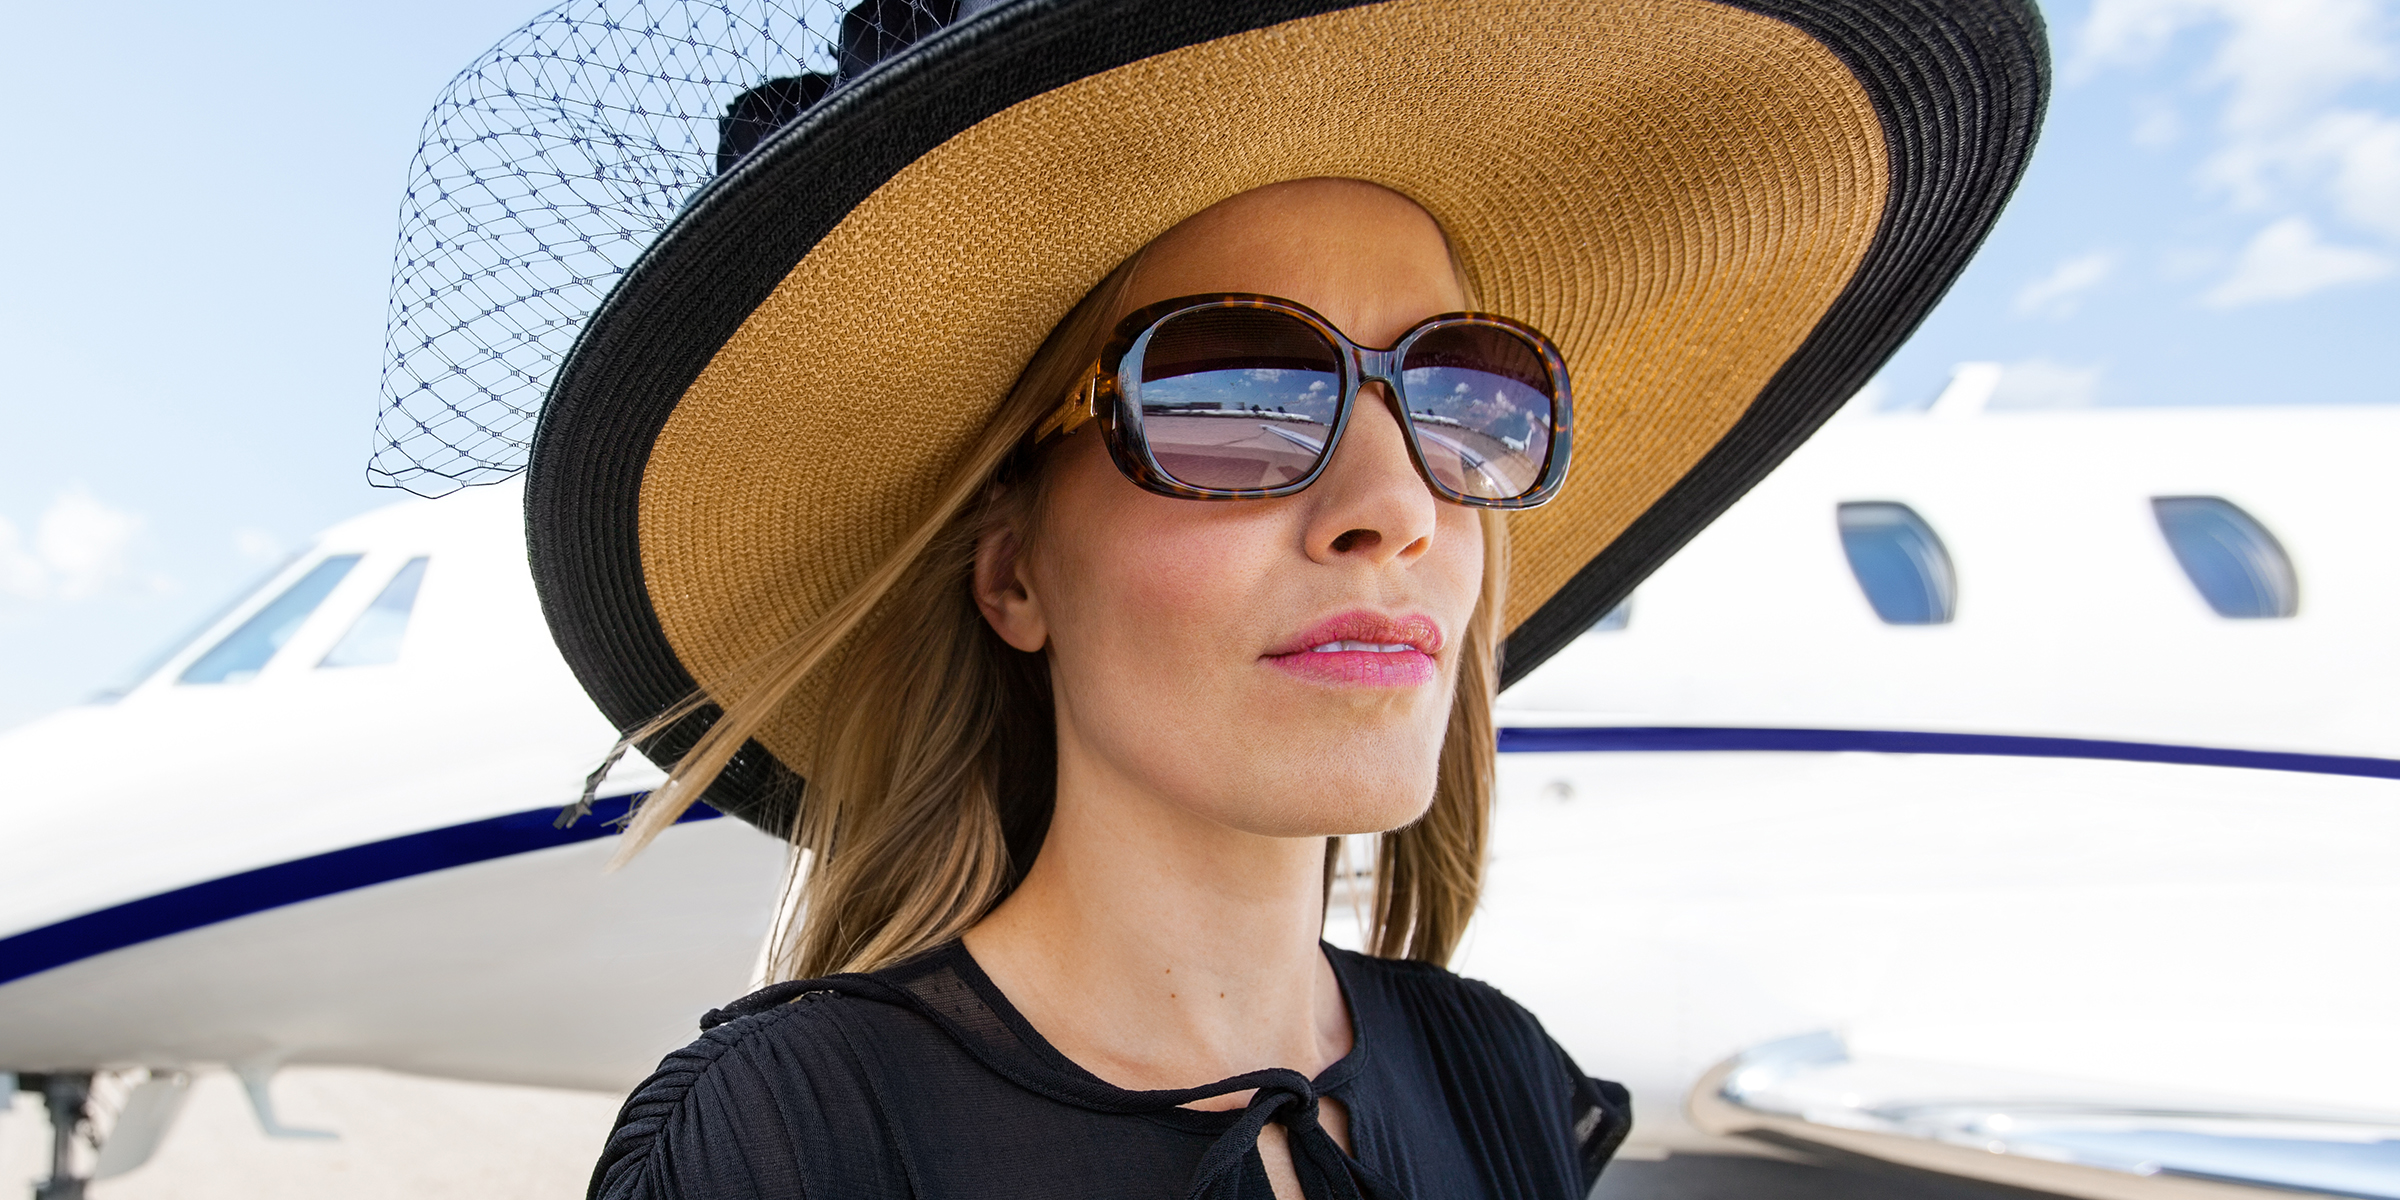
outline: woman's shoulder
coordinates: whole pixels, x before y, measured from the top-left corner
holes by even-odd
[[[915,1016],[901,1008],[815,981],[771,986],[704,1017],[700,1037],[669,1055],[627,1099],[595,1168],[587,1194],[594,1200],[665,1200],[732,1195],[788,1200],[814,1195],[872,1196],[906,1194],[904,1179],[878,1180],[876,1167],[890,1158],[859,1150],[887,1142],[869,1064],[854,1049],[855,1039],[906,1036]]]

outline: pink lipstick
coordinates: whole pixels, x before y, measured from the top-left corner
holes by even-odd
[[[1265,656],[1265,661],[1302,678],[1331,686],[1414,687],[1433,681],[1438,675],[1436,656],[1442,644],[1441,631],[1431,618],[1418,613],[1396,618],[1365,610],[1355,610],[1332,618],[1289,640]]]

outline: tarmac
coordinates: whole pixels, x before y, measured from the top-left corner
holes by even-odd
[[[429,1200],[572,1200],[581,1196],[622,1097],[610,1094],[421,1078],[371,1069],[294,1066],[278,1074],[273,1088],[280,1120],[290,1127],[333,1131],[332,1139],[270,1139],[262,1133],[235,1078],[226,1072],[197,1075],[187,1105],[151,1160],[128,1174],[90,1184],[87,1200]],[[1592,1200],[1992,1200],[2029,1195],[1859,1163],[1819,1164],[1789,1158],[1675,1153],[1637,1148],[1612,1166]],[[36,1097],[22,1092],[0,1118],[0,1200],[26,1197],[48,1170],[48,1123]]]
[[[263,1134],[235,1077],[222,1071],[199,1074],[180,1116],[149,1162],[129,1173],[90,1184],[87,1200],[423,1200],[430,1197],[472,1197],[478,1200],[568,1200],[581,1195],[623,1097],[589,1092],[431,1079],[370,1069],[293,1066],[277,1074],[273,1089],[280,1121],[293,1128],[331,1130],[335,1139],[271,1139]],[[47,1175],[49,1126],[37,1097],[19,1092],[13,1108],[0,1118],[0,1200],[29,1197],[32,1183]]]

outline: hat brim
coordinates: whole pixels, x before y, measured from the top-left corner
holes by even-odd
[[[1231,195],[1290,178],[1366,178],[1412,197],[1449,231],[1480,306],[1540,327],[1562,347],[1579,397],[1576,474],[1555,502],[1515,516],[1504,684],[1567,643],[1774,466],[1880,366],[1959,272],[2021,172],[2044,101],[2047,63],[2038,19],[2019,3],[1812,2],[1387,0],[1376,4],[1216,3],[1160,9],[1121,0],[1025,0],[946,30],[824,101],[705,190],[616,287],[557,376],[536,435],[526,503],[535,580],[562,651],[605,714],[627,729],[734,671],[827,611],[902,539],[1052,326],[1119,261],[1185,217]],[[780,830],[825,698],[804,692],[769,724],[710,793],[718,805]],[[715,716],[704,710],[648,748],[671,759]]]

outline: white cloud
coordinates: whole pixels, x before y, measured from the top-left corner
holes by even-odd
[[[130,575],[130,545],[145,523],[140,515],[107,506],[78,485],[61,492],[37,519],[29,543],[13,524],[0,519],[0,593],[23,598],[81,599],[97,594]]]
[[[2279,220],[2257,234],[2242,251],[2231,275],[2204,294],[2203,303],[2216,308],[2230,308],[2258,303],[2296,299],[2330,287],[2372,281],[2392,274],[2395,264],[2391,258],[2366,249],[2327,244],[2320,240],[2313,225],[2305,217],[2293,216]]]
[[[2102,67],[2146,62],[2186,30],[2214,27],[2222,34],[2194,82],[2222,94],[2212,145],[2199,168],[2199,179],[2241,211],[2312,213],[2400,243],[2400,116],[2360,101],[2359,88],[2400,78],[2400,8],[2390,0],[2096,0],[2067,74],[2087,76]],[[2293,298],[2333,284],[2381,275],[2379,255],[2326,247],[2280,220],[2244,252],[2245,268],[2205,298],[2216,306]],[[2175,122],[2154,113],[2143,118],[2136,141],[2154,140],[2171,131]],[[2248,263],[2260,255],[2261,275],[2249,275]]]
[[[2019,315],[2044,315],[2059,317],[2071,315],[2079,304],[2082,294],[2104,282],[2113,274],[2117,259],[2112,252],[2100,251],[2063,261],[2046,276],[2028,283],[2016,295],[2012,309]]]
[[[2336,205],[2352,222],[2400,241],[2400,118],[2360,112],[2335,113],[2318,124],[2319,151],[2335,163],[2332,185]]]
[[[20,532],[12,522],[0,517],[0,594],[20,598],[34,598],[46,594],[49,588],[48,571],[39,559],[24,546]]]
[[[2400,236],[2400,215],[2396,215],[2395,197],[2400,197],[2400,118],[2356,108],[2326,108],[2302,120],[2249,136],[2232,136],[2201,165],[2201,178],[2230,197],[2237,207],[2254,210],[2284,205],[2294,200],[2326,201],[2347,219],[2387,235]]]
[[[2230,27],[2202,77],[2229,90],[2225,121],[2234,130],[2259,131],[2282,127],[2307,117],[2355,84],[2390,76],[2399,57],[2382,36],[2387,21],[2376,0],[2096,0],[2069,75],[2087,76],[2102,66],[2146,61],[2160,52],[2175,35],[2192,27],[2220,23]]]
[[[2007,364],[1984,407],[1991,410],[2028,410],[2086,408],[2097,403],[2103,368],[2099,366],[2072,366],[2041,357]]]
[[[96,593],[127,574],[129,545],[144,523],[140,516],[101,504],[81,487],[73,487],[60,494],[39,518],[33,542],[36,553],[52,573],[54,589],[61,598],[76,599]]]

